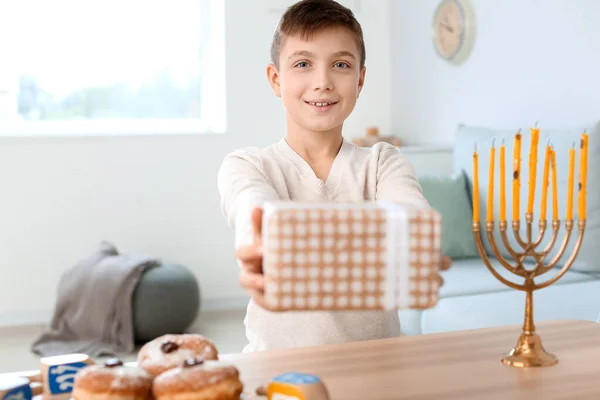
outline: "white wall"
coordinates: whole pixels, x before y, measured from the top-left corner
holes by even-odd
[[[266,1],[227,0],[226,5],[226,32],[228,131],[225,135],[37,138],[33,137],[0,137],[0,280],[0,325],[44,321],[49,318],[55,299],[58,280],[64,271],[95,248],[98,242],[105,239],[114,242],[121,251],[144,253],[187,265],[198,276],[206,305],[213,306],[222,300],[230,304],[244,294],[238,287],[231,232],[220,212],[216,176],[221,161],[226,153],[238,147],[249,145],[265,146],[281,138],[284,133],[284,120],[279,100],[272,95],[265,76],[271,35],[279,15],[268,13]],[[368,8],[363,1],[357,15],[364,26],[368,51],[367,83],[355,112],[346,125],[346,136],[362,135],[368,125],[379,125],[385,135],[391,126],[389,73],[390,69],[389,2],[385,0],[368,0]]]
[[[600,2],[596,0],[472,0],[477,19],[478,31],[474,49],[467,63],[459,67],[449,66],[435,54],[432,43],[432,14],[439,0],[390,0],[393,21],[391,25],[393,107],[396,112],[392,117],[392,126],[397,134],[405,135],[411,143],[452,144],[456,125],[460,122],[498,127],[529,127],[539,119],[541,127],[561,127],[581,124],[600,119],[600,30],[597,25],[600,18]]]

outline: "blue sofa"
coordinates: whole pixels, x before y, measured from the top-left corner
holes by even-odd
[[[450,177],[422,177],[421,181],[426,197],[442,214],[444,221],[443,248],[454,260],[452,268],[443,274],[445,282],[441,290],[439,304],[435,307],[424,311],[406,310],[399,311],[403,334],[412,335],[517,324],[523,324],[526,293],[508,287],[497,280],[484,265],[476,249],[472,229],[472,199],[473,153],[476,143],[479,157],[479,194],[482,231],[485,227],[488,181],[489,148],[495,143],[496,156],[494,200],[494,220],[499,221],[499,150],[502,143],[506,145],[506,202],[509,233],[511,237],[513,154],[513,141],[517,129],[496,130],[481,127],[460,125],[457,130],[454,152],[454,174]],[[552,286],[534,292],[534,321],[569,319],[598,321],[600,310],[600,122],[568,129],[541,129],[539,138],[533,237],[537,237],[545,146],[550,142],[556,150],[560,232],[554,249],[557,249],[564,234],[564,220],[566,207],[568,164],[568,150],[576,144],[575,193],[573,218],[577,221],[577,184],[579,172],[579,146],[581,134],[585,129],[589,136],[587,195],[587,220],[584,240],[577,257],[568,272]],[[522,131],[521,164],[521,234],[525,234],[525,216],[529,172],[528,161],[531,136],[529,129]],[[571,239],[557,266],[535,282],[543,282],[556,274],[572,252],[578,234],[576,222]],[[497,271],[514,282],[522,282],[522,278],[512,276],[495,258],[488,241],[484,237],[485,250]],[[548,219],[552,217],[551,184],[548,193]],[[508,256],[498,233],[495,237],[504,256]],[[548,231],[541,245],[546,243],[550,236]],[[551,251],[549,258],[556,253]]]

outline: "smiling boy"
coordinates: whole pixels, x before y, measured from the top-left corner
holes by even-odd
[[[248,344],[243,351],[254,351],[278,348],[307,346],[390,337],[400,335],[400,323],[397,312],[371,311],[352,311],[270,312],[263,307],[264,278],[262,274],[261,233],[262,204],[269,201],[335,202],[389,201],[416,206],[427,206],[413,168],[395,147],[382,142],[370,148],[360,148],[345,139],[342,132],[344,122],[354,109],[364,84],[366,72],[365,64],[366,54],[362,29],[351,11],[332,0],[302,0],[287,9],[278,24],[271,47],[271,62],[267,68],[267,77],[274,94],[282,99],[286,115],[286,134],[280,141],[266,148],[245,148],[226,155],[219,171],[218,180],[222,211],[230,225],[235,228],[236,256],[241,268],[239,281],[251,296],[245,320]],[[450,259],[444,258],[443,268],[449,267]]]

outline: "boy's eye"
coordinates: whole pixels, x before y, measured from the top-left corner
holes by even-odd
[[[344,62],[337,62],[334,64],[336,68],[350,68],[350,65],[348,63]]]
[[[301,61],[297,63],[296,62],[295,67],[298,67],[303,68],[308,67],[308,63],[305,61]]]

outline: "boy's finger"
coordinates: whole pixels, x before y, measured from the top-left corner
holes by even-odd
[[[244,261],[241,266],[243,271],[250,273],[257,274],[262,274],[262,261],[259,257],[258,259],[253,259]]]
[[[239,282],[241,286],[249,290],[260,290],[260,291],[264,290],[264,276],[261,274],[254,273],[242,270],[239,277]]]
[[[446,271],[444,270],[448,270],[451,266],[452,264],[452,259],[446,256],[442,256],[441,261],[441,270]]]
[[[442,276],[440,275],[439,274],[437,278],[438,282],[438,288],[441,288],[444,284],[444,280]]]
[[[244,246],[239,247],[236,251],[236,257],[241,260],[246,261],[252,261],[259,260],[262,256],[261,248],[254,245]]]
[[[259,239],[261,238],[262,230],[262,222],[263,212],[262,208],[257,207],[253,209],[252,214],[252,220],[253,234],[255,239]]]

